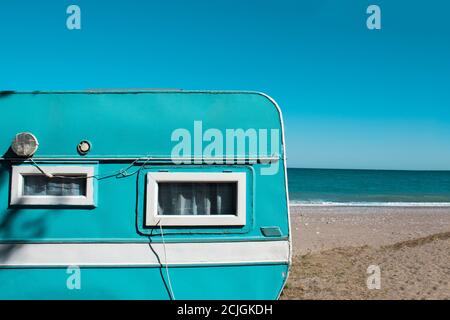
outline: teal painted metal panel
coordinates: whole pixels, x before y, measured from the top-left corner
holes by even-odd
[[[0,126],[2,130],[0,137],[0,209],[0,244],[9,244],[8,250],[0,251],[0,259],[5,259],[24,243],[89,243],[128,242],[132,243],[161,242],[159,227],[144,227],[145,195],[145,173],[153,171],[213,172],[234,171],[247,172],[247,224],[241,227],[164,227],[165,242],[211,242],[285,240],[290,237],[281,115],[274,102],[262,94],[243,92],[169,92],[62,93],[16,93],[0,95]],[[9,205],[11,173],[12,165],[35,165],[29,162],[19,163],[8,147],[15,134],[22,131],[32,132],[40,141],[39,149],[33,158],[38,165],[93,165],[98,175],[109,177],[96,180],[95,193],[97,207],[93,208],[65,207],[30,207]],[[76,298],[167,298],[159,283],[161,276],[159,270],[150,268],[88,268],[82,270],[87,279],[85,290],[75,293],[53,288],[58,277],[67,277],[64,269],[0,269],[0,292],[2,298],[45,298],[37,292],[48,292],[48,299]],[[264,163],[248,161],[243,164],[208,165],[204,163],[184,165],[171,163],[170,158],[175,142],[170,139],[175,129],[182,128],[194,131],[194,121],[202,121],[203,131],[214,128],[224,132],[229,129],[279,130],[276,150],[269,150],[271,154],[278,155],[278,171],[269,175],[260,173],[268,166]],[[277,298],[286,277],[287,265],[273,266],[251,266],[188,268],[172,268],[174,283],[183,298]],[[82,139],[92,142],[92,150],[85,156],[77,154],[76,146]],[[261,227],[278,226],[281,235],[266,237],[261,231]],[[12,283],[30,284],[35,290],[16,291]],[[195,286],[188,281],[195,281],[201,292],[189,294],[188,290]],[[128,176],[107,176],[127,168]],[[107,283],[109,279],[117,279],[116,288]],[[135,284],[127,286],[127,278],[136,279]],[[202,156],[197,151],[192,148],[193,156]],[[239,155],[236,151],[235,156],[255,156],[249,153]],[[135,159],[153,157],[149,161]],[[263,156],[258,149],[256,156]],[[203,292],[208,292],[209,296],[203,296]]]
[[[92,142],[92,151],[82,159],[97,157],[142,157],[147,155],[160,156],[170,156],[173,145],[171,134],[177,128],[193,129],[194,120],[202,120],[204,128],[216,128],[224,131],[228,128],[280,128],[280,117],[272,102],[262,95],[245,93],[224,94],[216,93],[198,93],[180,92],[160,93],[143,92],[139,93],[94,94],[80,93],[42,94],[13,94],[0,96],[1,127],[0,150],[6,151],[17,132],[28,131],[33,132],[41,142],[35,157],[73,157],[80,158],[75,147],[80,141],[85,139]]]
[[[170,299],[169,294],[164,281],[166,281],[165,271],[158,268],[81,268],[81,274],[80,289],[69,290],[66,283],[67,279],[66,269],[49,268],[45,269],[0,269],[0,281],[2,290],[0,290],[0,299],[50,299],[54,300],[67,299]],[[170,273],[173,289],[173,293],[176,299],[276,299],[282,288],[283,281],[287,273],[287,265],[263,265],[258,266],[201,267],[195,268],[171,268]],[[239,281],[230,281],[230,279],[239,279]]]

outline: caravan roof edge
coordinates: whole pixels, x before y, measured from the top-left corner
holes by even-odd
[[[0,95],[19,94],[126,94],[149,93],[194,93],[217,94],[255,94],[269,97],[268,94],[259,91],[249,90],[189,90],[173,88],[169,88],[165,89],[96,89],[74,90],[40,90],[26,91],[4,90],[0,90]]]

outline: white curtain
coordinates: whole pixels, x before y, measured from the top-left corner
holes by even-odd
[[[24,188],[23,193],[24,195],[37,196],[81,196],[86,195],[86,178],[63,178],[57,177],[49,178],[43,175],[28,175],[24,177]]]
[[[158,215],[230,215],[236,214],[236,195],[237,187],[236,183],[169,183],[163,182],[158,184]]]

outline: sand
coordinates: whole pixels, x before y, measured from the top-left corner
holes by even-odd
[[[291,222],[293,242],[293,263],[287,285],[282,295],[282,299],[450,299],[450,208],[348,207],[291,207]],[[381,289],[368,289],[366,282],[368,277],[367,268],[372,265],[378,266],[381,273],[380,279]]]

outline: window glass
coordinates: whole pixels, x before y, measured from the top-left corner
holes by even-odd
[[[50,178],[44,175],[23,175],[23,195],[28,196],[86,196],[86,185],[87,179],[78,177],[56,177]]]
[[[158,215],[237,215],[237,182],[209,182],[205,183],[201,182],[158,182]]]

